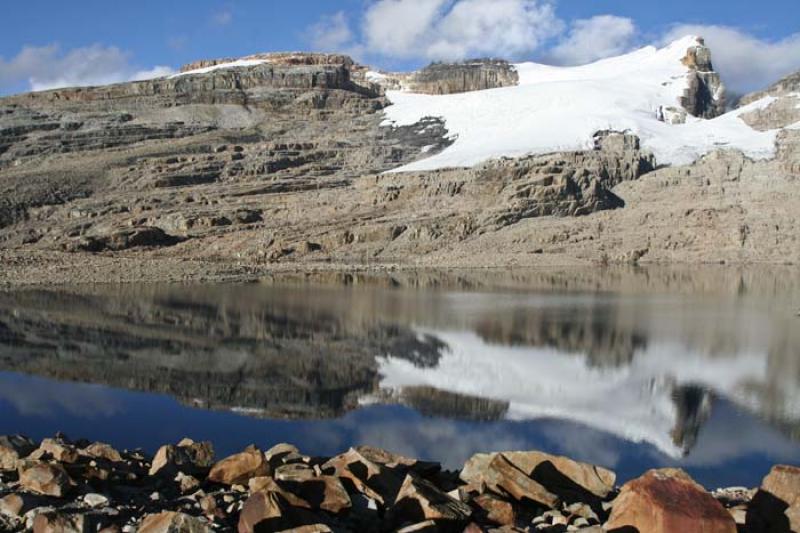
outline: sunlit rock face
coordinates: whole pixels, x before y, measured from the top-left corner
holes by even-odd
[[[435,63],[410,75],[403,84],[404,89],[412,92],[435,95],[452,94],[513,86],[519,84],[519,77],[515,69],[510,63],[500,60],[483,59],[453,63]]]

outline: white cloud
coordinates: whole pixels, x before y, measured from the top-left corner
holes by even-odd
[[[563,65],[573,65],[586,64],[601,59],[622,54],[628,51],[634,46],[637,30],[633,21],[627,18],[610,15],[602,15],[575,21],[571,24],[569,34],[564,37],[561,42],[545,55],[550,62]]]
[[[379,0],[368,5],[363,17],[359,38],[351,29],[343,13],[325,17],[309,29],[312,43],[321,49],[331,49],[333,44],[339,50],[355,49],[379,56],[400,59],[457,60],[480,56],[523,57],[541,48],[543,43],[563,31],[563,25],[549,2],[537,0]]]
[[[491,55],[509,58],[516,58],[538,49],[545,41],[561,32],[562,26],[551,5],[532,0],[461,0],[454,5],[451,10],[438,21],[434,29],[436,35],[426,49],[427,56],[431,59],[462,59],[475,56]]]
[[[665,36],[663,40],[668,42],[685,35],[699,35],[704,37],[712,52],[715,68],[721,75],[728,88],[734,92],[741,94],[765,88],[785,76],[800,69],[800,32],[778,41],[763,40],[732,27],[709,25],[694,25],[682,24],[673,27]]]
[[[354,36],[345,13],[341,11],[332,15],[324,16],[314,25],[308,29],[310,40],[315,51],[333,52],[341,51],[351,46]]]
[[[436,21],[441,18],[447,0],[379,0],[370,6],[365,14],[363,28],[365,44],[371,52],[392,57],[412,57],[419,56],[430,42]]]
[[[107,47],[97,44],[64,52],[57,44],[44,46],[26,46],[13,58],[9,61],[0,60],[0,88],[26,82],[35,91],[72,86],[83,86],[98,85],[163,76],[175,72],[170,67],[158,66],[148,70],[140,70],[129,62],[129,56],[116,47]]]

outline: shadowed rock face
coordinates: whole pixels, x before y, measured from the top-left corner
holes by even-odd
[[[703,41],[699,40],[698,45],[689,49],[683,63],[691,69],[689,77],[689,87],[681,101],[683,108],[693,116],[710,119],[722,115],[726,109],[726,101],[725,88],[718,73],[714,69],[711,57],[711,51],[705,46]]]

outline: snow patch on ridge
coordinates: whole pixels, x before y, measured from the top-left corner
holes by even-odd
[[[252,59],[241,59],[232,62],[222,63],[208,67],[201,68],[175,74],[169,77],[172,79],[188,75],[211,73],[218,70],[241,67],[250,67],[266,63],[266,60]]]
[[[592,149],[595,132],[609,130],[630,132],[639,136],[644,147],[652,151],[660,164],[682,165],[691,163],[711,151],[721,148],[739,149],[754,160],[774,157],[777,131],[757,132],[738,117],[765,103],[761,101],[709,121],[689,116],[686,124],[674,125],[657,120],[659,108],[680,107],[679,100],[688,88],[690,72],[682,62],[688,49],[697,44],[697,37],[687,37],[660,49],[647,47],[625,55],[577,67],[558,67],[529,63],[515,64],[519,77],[519,86],[440,96],[387,91],[387,96],[393,104],[386,108],[384,125],[402,126],[415,124],[425,117],[441,117],[455,142],[440,153],[394,170],[398,171],[421,171],[452,167],[470,167],[491,159],[565,151]]]

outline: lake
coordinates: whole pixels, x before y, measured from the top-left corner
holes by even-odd
[[[71,437],[105,441],[117,447],[154,449],[186,437],[213,442],[219,455],[235,452],[253,442],[264,448],[288,441],[310,455],[332,455],[358,444],[370,444],[457,468],[476,451],[538,449],[613,468],[622,482],[652,467],[680,466],[709,488],[739,485],[756,486],[774,463],[800,463],[800,275],[789,268],[753,271],[710,267],[687,270],[524,271],[366,275],[339,274],[285,277],[237,285],[99,285],[0,291],[0,434],[21,433],[39,439],[61,431]]]

